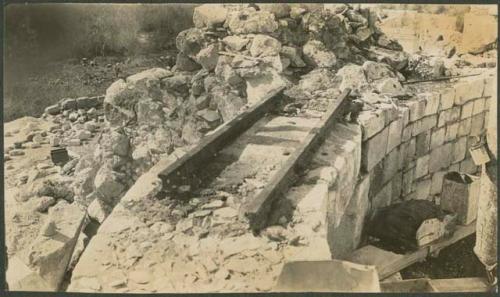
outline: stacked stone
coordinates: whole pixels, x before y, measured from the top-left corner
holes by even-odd
[[[161,158],[169,154],[176,148],[196,143],[203,134],[236,116],[245,105],[255,103],[270,92],[286,85],[283,72],[288,68],[325,68],[336,69],[342,60],[352,58],[355,51],[347,40],[350,35],[364,34],[362,40],[355,39],[357,44],[372,43],[374,36],[381,36],[368,20],[350,7],[344,5],[339,13],[323,9],[313,11],[306,7],[282,5],[261,5],[257,8],[240,5],[201,5],[195,9],[193,20],[196,27],[180,32],[176,39],[176,45],[179,51],[175,67],[171,70],[154,68],[114,82],[108,89],[103,103],[105,119],[109,127],[103,130],[93,161],[81,160],[79,168],[85,168],[87,178],[81,178],[78,182],[85,185],[96,174],[91,191],[85,190],[78,196],[85,196],[85,205],[94,200],[89,212],[101,221],[132,182]],[[63,116],[68,116],[69,120],[79,123],[84,115],[70,111],[86,100],[66,100],[55,106],[48,108],[47,113],[54,114],[63,110]]]
[[[94,137],[102,124],[104,120],[102,108],[104,96],[96,96],[92,97],[62,98],[57,104],[50,106],[45,109],[45,116],[50,117],[53,122],[57,124],[50,132],[50,136],[48,140],[52,146],[78,146]]]
[[[338,80],[342,81],[344,75],[355,76],[360,72],[352,72],[352,68],[342,72],[341,68],[355,64],[360,66],[368,60],[385,64],[394,72],[403,71],[408,64],[408,56],[397,42],[390,39],[377,28],[377,14],[367,9],[355,9],[349,5],[342,4],[328,5],[281,4],[237,5],[221,5],[207,4],[196,7],[193,19],[196,27],[184,31],[179,34],[176,41],[179,51],[175,70],[180,71],[194,71],[201,69],[197,76],[204,77],[204,87],[206,93],[194,94],[194,97],[202,96],[200,100],[211,102],[207,109],[217,109],[225,121],[232,115],[247,102],[251,104],[272,90],[284,85],[292,86],[290,81],[301,79],[299,86],[292,87],[286,94],[296,100],[326,98],[334,98],[338,91]],[[220,99],[234,93],[237,97],[226,100]],[[398,80],[405,80],[404,75],[397,73]],[[300,75],[310,73],[300,79]]]
[[[396,105],[379,108],[374,111],[363,111],[360,116],[360,122],[363,130],[362,161],[361,169],[370,179],[369,195],[372,206],[372,210],[405,200],[416,199],[424,199],[438,203],[444,174],[449,171],[459,171],[471,174],[478,173],[478,167],[474,165],[468,150],[474,143],[474,136],[483,136],[488,112],[488,102],[492,96],[493,77],[482,77],[459,83],[440,92],[423,93],[407,101],[401,101]]]

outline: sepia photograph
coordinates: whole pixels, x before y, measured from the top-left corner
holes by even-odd
[[[497,292],[497,196],[498,4],[475,4],[313,3],[4,3],[3,34],[3,211],[3,251],[4,293],[53,292],[104,294],[325,292],[372,293]]]

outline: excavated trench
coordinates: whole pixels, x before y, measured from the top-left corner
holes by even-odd
[[[348,60],[341,60],[342,68],[330,73],[322,67],[308,67],[286,74],[296,89],[280,105],[281,112],[268,114],[230,143],[207,163],[201,165],[193,177],[195,186],[178,185],[178,192],[173,198],[162,192],[149,196],[150,192],[134,195],[144,176],[157,178],[158,174],[146,172],[134,184],[123,189],[124,196],[117,203],[116,209],[108,213],[113,223],[124,214],[124,225],[135,219],[137,226],[110,226],[109,218],[103,221],[104,232],[96,219],[90,219],[82,232],[88,237],[75,271],[67,271],[61,290],[88,289],[82,280],[92,279],[90,290],[99,291],[108,284],[98,270],[90,272],[97,276],[88,277],[85,270],[93,256],[98,255],[105,269],[121,275],[139,263],[147,269],[166,259],[180,259],[180,269],[199,262],[182,262],[184,258],[190,260],[200,255],[194,246],[205,239],[230,240],[248,235],[248,224],[236,212],[240,207],[261,192],[280,168],[289,159],[308,133],[314,130],[324,109],[339,90],[354,87],[370,92],[359,94],[358,99],[366,103],[356,124],[341,123],[335,127],[347,135],[331,135],[329,141],[316,155],[317,161],[311,166],[333,167],[330,180],[323,175],[312,182],[306,178],[308,171],[291,185],[294,189],[322,185],[318,180],[328,183],[313,202],[323,199],[328,203],[325,217],[318,213],[321,228],[307,226],[328,242],[330,257],[343,257],[365,242],[366,236],[363,228],[372,212],[381,207],[411,199],[426,199],[439,203],[439,181],[442,171],[456,170],[478,173],[463,147],[470,146],[467,136],[480,133],[485,124],[487,102],[492,96],[486,92],[487,77],[461,81],[408,85],[400,90],[407,92],[404,99],[384,93],[394,91],[400,79],[386,64],[366,61],[363,65],[364,57],[356,56],[363,66],[348,64]],[[289,237],[272,233],[276,226],[285,229],[303,223],[295,218],[297,203],[288,197],[291,193],[282,193],[281,197],[274,202],[262,237],[251,237],[250,246],[257,241],[265,241],[266,250],[284,252],[280,257],[286,258],[286,248],[307,246],[300,236]],[[414,265],[402,271],[403,278],[422,274],[427,275],[437,265],[444,265],[452,258],[465,254],[474,271],[464,272],[458,268],[437,273],[441,277],[450,277],[480,275],[470,253],[471,236],[453,247],[444,249],[437,259]],[[236,283],[252,273],[240,267],[232,267],[222,279]],[[168,242],[168,255],[162,254],[158,263],[143,263],[141,259],[157,259],[148,253],[151,249],[160,254],[156,246],[161,239]],[[242,250],[239,260],[251,267],[263,259],[255,252]],[[170,88],[175,89],[181,85],[184,93],[191,94],[195,87],[193,82],[182,82],[179,77],[172,76]],[[210,279],[215,270],[207,269],[208,273],[196,271],[194,283],[199,279]],[[148,82],[142,91],[153,97],[158,95],[153,83]],[[114,258],[109,260],[100,245],[107,240]],[[135,273],[128,278],[136,278],[131,290],[145,289]],[[226,260],[231,265],[236,257],[216,259],[221,272]],[[116,288],[128,291],[127,280]],[[444,155],[452,155],[453,159],[441,164]],[[375,79],[379,70],[389,77]],[[354,46],[367,47],[375,39]],[[187,44],[182,44],[181,57],[188,48]],[[170,291],[187,289],[173,285]],[[204,117],[210,109],[203,105]],[[270,266],[262,275],[277,268]],[[313,70],[302,77],[304,69]],[[234,287],[225,285],[224,289],[231,291]],[[164,107],[165,114],[171,115],[170,110]],[[463,123],[465,131],[457,132]],[[197,34],[197,29],[192,29],[189,34]],[[120,231],[114,233],[108,230],[114,228]],[[154,235],[143,235],[154,230]],[[144,101],[157,104],[148,98]],[[448,95],[450,89],[453,94],[450,99]],[[167,273],[177,274],[175,269]],[[154,167],[166,160],[161,159]],[[263,291],[271,290],[267,285]],[[307,168],[312,171],[319,168]],[[123,252],[127,258],[123,261]]]

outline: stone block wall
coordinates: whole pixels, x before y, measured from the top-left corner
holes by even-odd
[[[316,195],[319,200],[325,199],[326,215],[317,215],[326,227],[326,237],[332,258],[341,259],[345,258],[363,243],[365,237],[364,228],[371,216],[379,208],[403,201],[414,199],[426,199],[439,204],[444,174],[449,171],[459,171],[471,174],[479,174],[479,167],[474,165],[468,150],[474,144],[474,136],[484,135],[487,123],[489,102],[497,99],[493,87],[495,76],[483,75],[460,81],[438,91],[419,93],[411,99],[395,101],[394,104],[379,102],[359,115],[359,125],[340,123],[335,124],[325,141],[316,153],[310,166],[315,169],[308,175],[318,175],[326,171],[330,172],[328,186],[322,195]]]
[[[363,133],[361,171],[361,175],[367,177],[370,181],[368,194],[371,205],[371,213],[378,208],[402,201],[413,199],[425,199],[438,203],[444,174],[449,171],[458,171],[474,174],[478,173],[479,167],[474,165],[468,150],[475,142],[474,136],[484,135],[488,117],[488,106],[492,97],[496,100],[493,90],[494,76],[481,76],[458,82],[450,87],[435,92],[421,93],[409,100],[400,100],[397,104],[372,110],[363,111],[360,118]]]

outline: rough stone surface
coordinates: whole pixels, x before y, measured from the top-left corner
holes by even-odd
[[[363,142],[362,155],[362,167],[365,172],[369,172],[375,165],[383,159],[387,150],[387,145],[389,129],[386,128],[368,140]]]
[[[57,290],[62,282],[75,245],[83,223],[85,213],[75,204],[69,204],[63,201],[52,207],[49,212],[49,216],[48,220],[52,222],[57,229],[53,236],[44,236],[40,235],[23,253],[21,259],[37,277],[37,281],[27,283],[23,283],[22,279],[15,283],[10,283],[10,289],[33,290],[40,290],[40,287],[48,287],[52,290]]]
[[[403,120],[402,118],[398,118],[389,125],[389,128],[387,146],[386,153],[388,153],[394,149],[395,147],[400,145],[402,137],[403,124]]]
[[[454,103],[455,97],[455,89],[453,88],[447,88],[449,89],[445,89],[440,95],[440,104],[439,111],[446,110],[452,108]]]
[[[214,70],[217,64],[219,56],[218,52],[219,50],[217,46],[218,45],[212,44],[207,47],[199,51],[197,55],[196,56],[196,60],[205,70],[210,71]]]
[[[429,172],[432,173],[436,172],[449,166],[451,161],[452,153],[452,143],[447,143],[431,151],[430,155],[429,164]]]
[[[250,47],[250,54],[254,57],[258,57],[275,56],[279,54],[281,50],[281,43],[276,39],[272,37],[263,34],[259,34],[254,37]]]
[[[362,127],[363,135],[363,141],[368,139],[384,129],[385,125],[385,120],[384,113],[381,112],[379,113],[371,111],[362,111],[358,117],[358,121]]]
[[[281,54],[285,57],[291,60],[291,66],[301,68],[307,66],[302,58],[302,55],[299,49],[295,47],[287,46],[282,46],[281,49]]]
[[[416,160],[415,177],[417,179],[424,176],[428,174],[430,165],[429,163],[430,159],[430,155],[426,155],[421,157]]]
[[[94,185],[97,192],[98,192],[106,199],[113,201],[120,197],[120,193],[126,188],[122,183],[118,181],[119,178],[117,173],[105,167],[101,167],[97,173],[94,181]]]
[[[311,40],[303,46],[304,60],[310,65],[314,67],[331,67],[335,66],[336,62],[336,57],[334,53],[328,50],[322,42],[318,40]]]
[[[243,49],[249,43],[250,39],[248,39],[238,36],[232,35],[224,38],[223,38],[222,42],[232,50],[237,51],[239,51]]]
[[[222,4],[205,4],[198,6],[194,9],[193,16],[193,22],[195,26],[199,28],[208,27],[212,28],[214,27],[221,26],[226,20],[227,15],[228,11]]]
[[[352,90],[356,90],[360,91],[368,86],[368,83],[364,75],[363,67],[356,65],[351,64],[346,66],[345,66],[338,71],[336,75],[341,78],[341,83],[339,89],[342,91],[348,88]]]
[[[440,146],[445,142],[446,133],[447,131],[446,127],[440,127],[442,128],[434,129],[432,132],[431,137],[430,148],[431,150]]]
[[[267,11],[257,11],[253,8],[246,8],[248,9],[231,12],[228,15],[226,23],[231,31],[231,32],[235,34],[268,33],[272,33],[278,29],[278,23],[276,22],[274,14]]]

